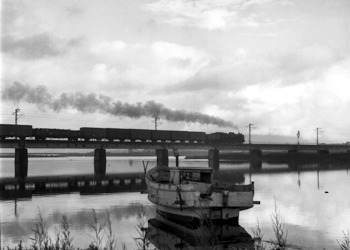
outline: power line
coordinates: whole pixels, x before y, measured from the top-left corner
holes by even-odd
[[[249,132],[249,144],[251,144],[251,131],[257,127],[254,127],[254,124],[250,124],[252,123],[248,124]]]
[[[319,143],[319,132],[322,132],[320,130],[323,128],[316,128],[315,132],[316,130],[316,145],[320,144]]]
[[[24,116],[22,115],[24,114],[19,114],[20,109],[18,108],[16,108],[14,113],[12,114],[15,115],[15,125],[19,124],[18,123],[18,119]]]
[[[300,134],[300,130],[298,130],[296,136],[297,134],[297,142],[299,146],[299,142],[301,141],[299,141],[301,133]]]
[[[158,126],[162,123],[159,122],[160,118],[157,116],[154,117],[155,130],[157,130]]]

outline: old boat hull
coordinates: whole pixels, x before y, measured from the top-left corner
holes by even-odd
[[[224,224],[235,225],[239,225],[238,220],[239,222],[239,209],[221,208],[192,209],[183,209],[182,211],[175,208],[166,207],[164,206],[156,205],[157,209],[156,211],[158,215],[168,220],[176,223],[180,223],[188,228],[196,229],[201,225],[207,223],[207,221],[210,217],[210,222],[216,225]],[[209,214],[209,217],[204,216],[204,214]],[[227,215],[229,214],[229,216],[223,216],[224,214]]]
[[[253,184],[245,185],[226,185],[218,182],[210,183],[212,182],[204,183],[196,181],[183,181],[178,182],[171,176],[173,171],[170,171],[170,181],[160,182],[150,178],[150,175],[146,175],[146,180],[148,191],[148,199],[157,206],[157,213],[163,217],[169,220],[178,222],[179,221],[190,225],[199,223],[201,220],[210,219],[216,222],[220,222],[232,224],[238,224],[239,212],[246,209],[253,207],[254,188]],[[174,172],[178,171],[180,172],[188,169],[183,168],[178,170],[174,168]],[[192,169],[190,171],[196,171]]]
[[[202,225],[195,229],[186,227],[181,223],[172,222],[161,217],[157,216],[155,218],[148,220],[149,229],[146,237],[148,238],[153,245],[160,249],[228,249],[254,249],[254,242],[252,238],[242,226],[226,225],[217,226],[213,225]]]

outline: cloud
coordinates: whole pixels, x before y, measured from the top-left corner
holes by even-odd
[[[72,108],[84,113],[93,113],[97,112],[105,114],[109,114],[114,116],[134,118],[135,119],[143,117],[158,117],[173,122],[183,122],[215,125],[221,127],[237,127],[231,122],[217,117],[195,112],[183,110],[173,110],[164,106],[163,104],[152,101],[148,101],[144,104],[140,103],[132,104],[115,100],[107,96],[90,93],[86,94],[78,92],[74,93],[62,93],[57,97],[52,96],[47,90],[45,86],[31,87],[28,85],[17,82],[14,83],[5,87],[2,94],[2,99],[6,101],[12,101],[18,103],[22,101],[29,103],[36,104],[40,109],[48,108],[57,112],[65,109]]]
[[[348,83],[350,79],[350,58],[336,63],[319,74],[318,78],[314,78],[305,80],[292,85],[285,85],[281,80],[262,85],[252,85],[236,93],[237,97],[244,99],[248,108],[244,114],[255,124],[260,128],[255,132],[263,134],[274,133],[282,135],[294,135],[298,129],[302,132],[303,138],[307,139],[314,138],[316,127],[322,127],[324,131],[322,140],[336,141],[345,142],[344,136],[348,129],[348,120],[345,115],[350,104],[350,88]]]
[[[19,5],[12,1],[2,1],[1,4],[1,8],[2,34],[6,34],[9,32],[13,32],[13,30],[16,26],[20,19],[19,17],[20,17],[19,13],[23,10],[23,7]]]
[[[183,81],[179,81],[175,85],[165,88],[164,91],[179,89],[185,91],[194,92],[207,90],[208,91],[238,91],[253,85],[267,85],[277,82],[282,85],[292,85],[321,78],[323,72],[332,66],[346,58],[330,47],[320,44],[316,44],[290,52],[286,52],[282,50],[277,50],[273,53],[263,53],[257,54],[252,51],[241,48],[225,55],[208,57],[211,61],[201,68],[194,74]]]
[[[264,58],[258,59],[253,59],[231,58],[228,57],[211,61],[207,66],[203,67],[192,76],[172,87],[172,89],[181,89],[187,91],[200,91],[204,90],[221,91],[225,92],[229,90],[233,91],[241,89],[253,84],[261,84],[267,82],[275,77],[275,69],[273,64]]]
[[[184,80],[194,75],[197,71],[208,63],[209,59],[208,55],[201,50],[190,46],[185,46],[164,41],[155,41],[149,44],[143,44],[137,43],[133,44],[118,40],[108,42],[104,41],[91,47],[90,51],[96,63],[93,67],[92,78],[97,80],[100,83],[118,85],[123,85],[123,90],[137,87],[138,89],[143,88],[147,88],[148,90],[159,89],[159,86],[168,86]]]
[[[18,38],[14,36],[10,35],[4,36],[2,39],[2,50],[3,52],[22,59],[28,60],[39,59],[56,56],[67,53],[68,49],[78,46],[82,42],[82,38],[78,38],[67,40],[61,40],[55,37],[48,33],[42,33],[22,38]]]
[[[75,6],[68,6],[67,8],[66,6],[66,11],[68,16],[72,17],[73,16],[82,15],[80,14],[84,13],[83,9],[79,7]]]
[[[237,26],[257,26],[263,23],[269,23],[265,20],[259,19],[258,11],[250,12],[249,10],[254,8],[271,2],[275,2],[274,0],[254,1],[239,0],[235,1],[226,0],[222,1],[212,1],[208,0],[196,1],[191,1],[162,0],[149,4],[147,4],[145,8],[158,16],[159,22],[171,25],[179,26],[193,27],[210,30],[225,30]],[[281,1],[280,4],[283,4],[287,1]]]
[[[303,81],[311,80],[320,77],[324,71],[346,58],[345,56],[338,52],[333,48],[324,44],[316,44],[302,48],[299,48],[292,52],[283,53],[283,52],[275,56],[271,59],[276,66],[277,72],[280,78],[283,79],[285,84],[297,83]]]

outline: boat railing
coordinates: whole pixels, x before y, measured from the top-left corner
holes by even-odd
[[[247,192],[254,191],[254,184],[244,184],[246,185],[235,184],[220,182],[216,182],[212,184],[213,191],[218,191],[225,190],[239,192]]]

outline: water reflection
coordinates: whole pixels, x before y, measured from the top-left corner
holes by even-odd
[[[274,210],[275,198],[278,204],[278,208],[283,216],[288,230],[288,242],[297,243],[310,249],[338,249],[337,240],[341,241],[344,231],[350,230],[350,201],[348,193],[350,186],[350,163],[298,163],[262,164],[261,168],[251,168],[248,162],[233,163],[227,162],[220,163],[218,177],[224,181],[242,183],[255,182],[255,199],[262,201],[261,205],[241,213],[239,222],[248,232],[255,227],[258,219],[263,231],[265,239],[270,240],[275,236],[271,226],[271,214]],[[137,221],[137,212],[141,204],[147,204],[148,218],[154,218],[155,208],[147,199],[147,195],[138,192],[108,193],[100,192],[88,195],[81,195],[77,193],[55,195],[48,193],[39,196],[35,195],[29,199],[23,199],[26,195],[20,196],[21,198],[4,201],[0,200],[2,238],[4,246],[14,246],[21,240],[28,240],[37,221],[38,207],[42,212],[45,220],[52,231],[60,226],[62,215],[66,215],[71,223],[71,228],[75,246],[85,247],[91,239],[91,232],[89,226],[92,222],[92,214],[91,209],[95,209],[102,223],[105,221],[106,208],[110,212],[113,225],[113,230],[117,235],[119,243],[126,243],[128,249],[134,249],[135,244],[133,238]],[[29,177],[49,175],[76,175],[93,174],[92,158],[76,158],[42,159],[30,159]],[[149,168],[154,165],[154,159],[148,158],[132,159],[134,163],[131,168],[130,157],[109,157],[108,162],[107,174],[121,175],[127,173],[140,174],[144,173],[142,161],[149,162]],[[0,173],[2,177],[10,177],[14,176],[12,159],[0,159]],[[187,161],[180,164],[187,166],[202,166],[208,163],[203,161]],[[181,235],[172,235],[181,243]],[[192,248],[203,249],[187,243],[187,247]],[[170,235],[172,233],[164,230],[158,234],[165,232]],[[175,165],[174,161],[170,161],[171,166]],[[182,237],[182,242],[186,242],[186,238]],[[0,195],[5,191],[1,190]]]
[[[127,175],[120,179],[120,174],[107,174],[101,177],[93,175],[75,175],[55,177],[50,178],[45,176],[29,176],[26,180],[25,185],[17,187],[12,183],[10,178],[0,183],[0,200],[9,199],[16,199],[31,198],[34,194],[38,195],[45,194],[69,193],[78,192],[81,194],[90,194],[138,191],[139,192],[145,190],[146,186],[142,177],[146,166],[144,163],[144,169],[138,171]],[[214,171],[213,178],[222,181],[238,184],[251,183],[253,176],[268,174],[272,175],[284,173],[297,173],[297,177],[296,184],[300,189],[302,185],[302,176],[304,172],[315,172],[317,179],[317,189],[321,188],[321,182],[322,172],[327,171],[333,171],[345,169],[349,172],[349,164],[313,163],[298,163],[259,165],[258,167],[253,164],[241,164],[242,166],[232,163],[226,162],[220,168]],[[129,169],[131,169],[133,160],[127,160]],[[8,181],[9,185],[6,184]]]
[[[305,164],[301,163],[289,163],[288,165],[288,169],[293,172],[297,172],[298,176],[297,185],[298,183],[299,188],[301,188],[301,181],[302,181],[301,177],[301,173],[304,172],[316,171],[317,177],[317,188],[319,191],[320,187],[320,180],[321,182],[320,176],[320,172],[323,171],[332,171],[342,169],[346,169],[348,173],[349,167],[349,165],[343,164],[335,164],[325,163],[321,162],[323,163],[309,163]]]
[[[154,218],[148,220],[148,229],[147,238],[157,249],[232,249],[243,250],[254,249],[254,242],[252,238],[243,227],[230,225],[212,225],[206,224],[194,229],[188,228],[180,224],[168,220],[158,215]]]
[[[91,227],[94,223],[93,208],[96,212],[96,217],[101,225],[106,225],[107,215],[108,210],[112,224],[112,228],[116,235],[120,243],[124,243],[131,247],[134,243],[132,235],[136,234],[135,228],[136,228],[137,215],[142,205],[146,216],[150,219],[154,214],[154,205],[147,201],[147,196],[134,193],[117,193],[113,194],[83,196],[76,194],[56,195],[35,197],[31,200],[11,201],[3,202],[1,206],[2,210],[1,232],[2,242],[5,246],[16,246],[21,239],[28,247],[31,242],[29,238],[33,237],[33,230],[39,221],[39,210],[42,215],[44,222],[52,236],[56,233],[56,229],[60,229],[63,216],[66,216],[70,225],[71,234],[74,238],[74,245],[78,247],[87,247],[93,240],[90,236],[94,233]],[[13,208],[17,212],[14,216]],[[129,246],[128,249],[134,249]]]

